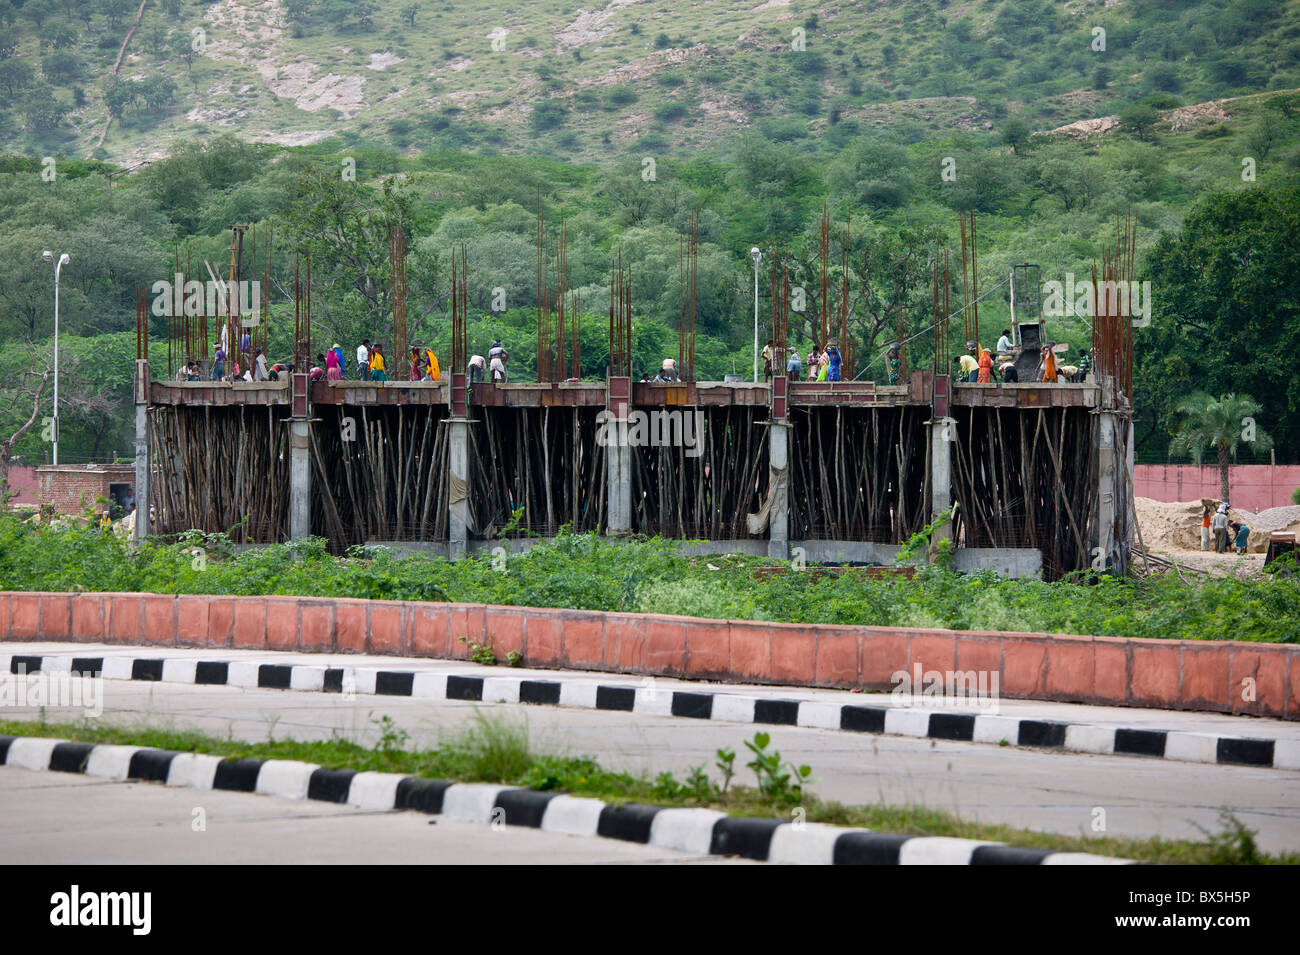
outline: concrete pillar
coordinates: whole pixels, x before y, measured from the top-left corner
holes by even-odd
[[[136,364],[135,395],[136,432],[135,437],[135,489],[136,511],[134,537],[135,541],[143,541],[150,532],[149,508],[150,504],[150,447],[148,427],[148,392],[150,376],[147,359],[138,359]]]
[[[774,559],[789,560],[789,497],[788,493],[789,477],[789,425],[783,421],[772,420],[769,430],[769,452],[770,490],[769,533],[768,555]]]
[[[290,419],[290,540],[304,540],[311,535],[310,480],[310,424],[306,419]]]
[[[1117,459],[1116,450],[1116,415],[1103,409],[1098,415],[1098,534],[1095,551],[1090,555],[1092,569],[1100,572],[1110,569],[1115,555],[1115,532],[1118,484],[1116,478]]]
[[[607,499],[605,529],[607,535],[617,536],[630,533],[632,529],[632,455],[634,451],[628,442],[627,416],[632,407],[632,383],[630,377],[610,375],[607,379],[607,408],[602,420],[606,458]]]
[[[149,509],[150,478],[147,404],[137,403],[135,411],[136,417],[135,458],[135,483],[134,494],[136,502],[136,511],[134,537],[135,541],[143,541],[150,532]]]
[[[627,424],[624,420],[610,420],[609,425],[611,438],[606,448],[607,506],[606,533],[610,535],[629,534],[632,529],[632,459],[633,449],[629,446]]]
[[[934,520],[938,514],[952,507],[952,453],[956,438],[956,421],[948,417],[937,417],[932,419],[928,426],[930,434],[930,520]],[[951,522],[947,522],[943,527],[937,528],[932,538],[932,543],[951,538],[952,534]]]
[[[454,561],[466,555],[469,524],[469,510],[467,497],[459,497],[456,488],[457,483],[468,494],[469,420],[463,417],[454,417],[448,420],[449,434],[449,466],[453,485],[449,499],[449,527],[448,557]]]

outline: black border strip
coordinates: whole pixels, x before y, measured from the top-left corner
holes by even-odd
[[[376,672],[376,680],[375,691],[376,695],[412,696],[413,690],[414,671],[381,671]]]
[[[447,700],[482,701],[484,678],[480,677],[469,677],[457,675],[447,675],[446,696]]]
[[[160,682],[162,679],[164,660],[160,658],[137,658],[132,661],[132,670],[131,679],[141,681]]]
[[[132,755],[128,768],[127,779],[163,783],[167,782],[171,763],[178,753],[174,751],[160,749],[147,748],[138,750]]]
[[[559,793],[543,792],[521,789],[506,789],[499,792],[494,803],[494,815],[497,808],[503,811],[506,825],[540,828],[547,806]]]
[[[766,861],[770,851],[771,840],[776,829],[788,821],[783,819],[761,818],[748,818],[724,816],[716,821],[713,828],[709,852],[713,855],[737,856],[758,861]]]
[[[264,760],[252,758],[228,758],[222,760],[216,768],[212,788],[216,790],[223,790],[255,793],[257,778]]]
[[[660,807],[631,803],[622,805],[605,805],[600,814],[596,832],[599,836],[644,844],[649,843],[652,820],[659,811]]]
[[[755,701],[753,722],[758,723],[797,726],[800,701],[784,699],[759,699]]]
[[[1068,724],[1059,722],[1022,719],[1019,723],[1018,730],[1018,745],[1051,748],[1064,747],[1066,731]]]
[[[634,687],[603,685],[598,685],[596,696],[596,710],[602,710],[630,712],[634,711],[636,691]]]
[[[308,799],[338,803],[347,803],[353,777],[359,772],[351,769],[316,769],[310,776],[307,797]]]
[[[832,865],[900,865],[900,854],[902,845],[916,836],[860,831],[843,833],[836,840],[833,850]]]
[[[1275,740],[1269,739],[1218,737],[1216,745],[1216,762],[1221,763],[1272,767],[1274,759]]]
[[[548,705],[559,705],[563,683],[555,681],[529,680],[522,680],[519,686],[519,702],[525,704]]]
[[[969,714],[964,714],[937,712],[931,712],[927,732],[928,738],[958,741],[973,741],[976,716]]]
[[[711,719],[714,693],[699,693],[679,691],[672,691],[671,716],[699,719]]]
[[[84,774],[89,757],[96,744],[81,742],[61,742],[56,745],[51,753],[48,764],[48,770],[58,772]]]
[[[429,814],[441,814],[445,791],[453,784],[449,781],[426,779],[414,777],[404,777],[398,784],[395,796],[394,809],[416,811]]]
[[[194,681],[196,685],[227,685],[229,676],[229,663],[219,661],[199,661],[196,665]]]
[[[10,674],[15,675],[25,675],[33,673],[40,672],[43,658],[41,656],[19,655],[11,656],[10,665]],[[23,667],[21,674],[19,669],[20,665]]]
[[[261,688],[290,689],[293,665],[275,664],[259,664],[257,686]]]
[[[98,678],[102,675],[103,667],[103,657],[94,658],[74,657],[71,663],[71,671],[74,676],[79,674],[84,677]]]
[[[1149,756],[1163,758],[1165,754],[1167,731],[1119,728],[1115,730],[1113,752],[1118,755],[1126,755]]]

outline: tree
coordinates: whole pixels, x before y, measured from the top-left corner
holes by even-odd
[[[106,107],[110,116],[115,119],[119,119],[130,105],[136,100],[138,93],[135,83],[124,81],[112,75],[105,83],[103,93]]]
[[[1137,103],[1125,108],[1120,112],[1118,119],[1121,126],[1142,140],[1151,138],[1153,128],[1159,120],[1159,112],[1149,104]]]
[[[127,16],[134,8],[131,0],[101,0],[100,4],[101,10],[108,22],[110,28],[117,30],[120,26],[123,18]]]
[[[416,19],[419,9],[418,3],[410,3],[403,7],[401,11],[401,17],[406,22],[409,27],[414,28],[416,23]]]
[[[18,384],[11,388],[0,389],[0,399],[5,407],[25,409],[30,402],[31,413],[21,418],[16,427],[5,427],[3,432],[9,433],[0,440],[0,501],[8,488],[8,471],[15,447],[35,424],[40,417],[46,385],[52,377],[52,369],[46,365],[40,369],[29,367],[25,369]]]
[[[8,59],[0,62],[0,87],[4,88],[11,100],[15,98],[17,93],[29,86],[34,80],[34,72],[28,64],[21,60],[13,59]]]
[[[1261,414],[1262,406],[1248,395],[1227,394],[1215,399],[1202,391],[1187,396],[1176,404],[1174,410],[1181,418],[1170,443],[1170,450],[1175,453],[1189,453],[1198,466],[1207,447],[1215,451],[1220,474],[1221,500],[1229,501],[1229,464],[1235,459],[1239,445],[1244,441],[1260,452],[1273,448],[1273,438],[1255,423],[1255,416]]]
[[[1016,116],[1008,119],[1002,128],[1001,141],[1011,147],[1013,153],[1019,153],[1019,149],[1027,143],[1031,132],[1029,125],[1023,118]]]
[[[909,158],[905,149],[896,143],[874,138],[862,138],[844,151],[832,164],[827,173],[827,185],[833,193],[850,197],[855,203],[876,208],[898,207],[906,202],[913,188],[913,181],[908,168]]]
[[[1169,420],[1177,400],[1192,391],[1256,395],[1263,408],[1262,417],[1280,448],[1300,447],[1300,382],[1288,357],[1300,353],[1300,296],[1297,292],[1300,252],[1294,237],[1300,233],[1300,186],[1275,189],[1253,188],[1212,195],[1197,206],[1187,217],[1179,233],[1164,233],[1146,258],[1143,277],[1152,283],[1150,326],[1136,329],[1135,402],[1142,446],[1158,454],[1165,435],[1159,424]]]
[[[158,112],[173,101],[175,94],[175,87],[169,78],[161,74],[142,82],[141,96],[147,108],[152,112]]]

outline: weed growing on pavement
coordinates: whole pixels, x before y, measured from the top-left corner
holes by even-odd
[[[485,665],[492,666],[498,663],[493,647],[489,644],[479,644],[471,641],[465,636],[460,636],[459,641],[470,649],[470,658],[473,662]]]
[[[803,785],[811,777],[811,767],[807,765],[796,766],[790,763],[783,763],[779,751],[767,751],[771,741],[769,733],[756,732],[752,741],[745,741],[745,745],[755,756],[746,766],[755,772],[760,792],[777,801],[795,804],[802,800]]]
[[[380,740],[376,747],[378,752],[389,753],[403,750],[409,740],[409,733],[397,727],[390,716],[385,715],[378,719],[370,720],[380,731]]]
[[[0,735],[53,737],[78,741],[133,745],[238,758],[281,759],[311,762],[326,768],[382,771],[463,782],[491,782],[602,799],[608,802],[715,808],[736,816],[789,818],[789,798],[775,798],[754,787],[730,786],[735,753],[720,749],[715,764],[722,774],[722,785],[714,784],[698,766],[681,783],[668,772],[655,779],[607,770],[590,758],[537,753],[530,747],[527,726],[484,715],[484,720],[432,750],[407,750],[381,742],[371,749],[346,740],[241,742],[188,731],[137,726],[109,726],[100,721],[70,724],[0,721]],[[805,791],[798,802],[808,822],[865,828],[881,832],[976,839],[1055,851],[1084,852],[1161,864],[1300,864],[1300,852],[1271,855],[1258,851],[1254,833],[1229,814],[1222,817],[1221,829],[1200,842],[1156,838],[1142,839],[1058,834],[976,822],[924,806],[854,806],[822,801]],[[402,732],[390,723],[386,727],[396,739]]]

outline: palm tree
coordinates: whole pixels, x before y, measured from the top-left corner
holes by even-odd
[[[1182,399],[1174,406],[1174,413],[1182,417],[1168,447],[1172,453],[1189,453],[1197,465],[1201,464],[1203,453],[1207,447],[1215,449],[1220,474],[1221,500],[1229,501],[1229,463],[1235,458],[1239,444],[1248,443],[1253,450],[1264,451],[1273,448],[1273,440],[1269,434],[1255,425],[1254,417],[1263,407],[1249,395],[1226,394],[1216,399],[1203,392],[1196,392]]]

